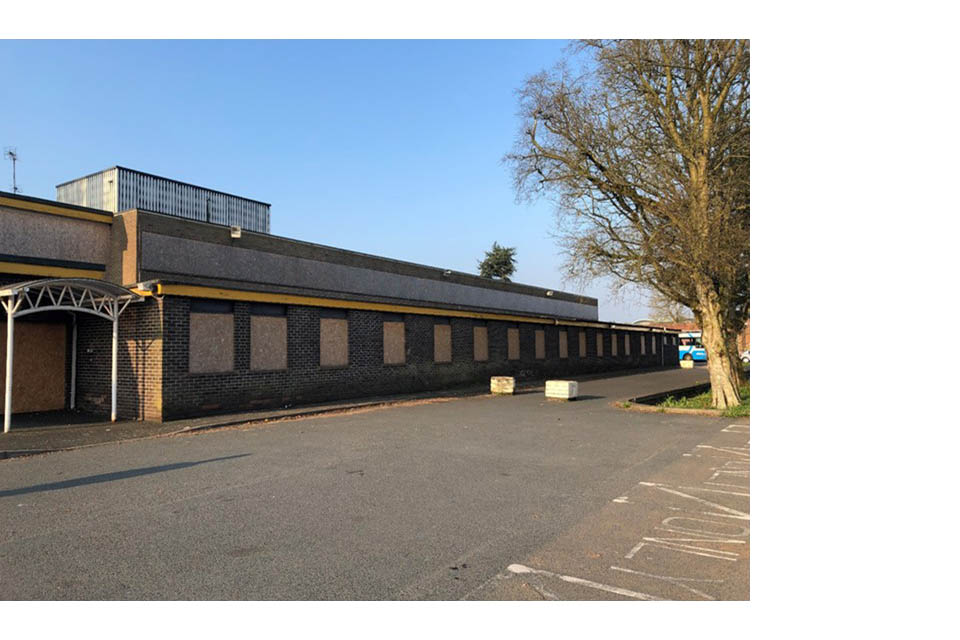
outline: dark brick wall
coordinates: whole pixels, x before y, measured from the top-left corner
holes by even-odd
[[[678,365],[676,345],[658,346],[657,354],[652,354],[652,339],[663,340],[660,334],[621,333],[617,357],[611,355],[611,331],[599,332],[604,340],[604,358],[596,357],[597,329],[586,328],[587,357],[579,358],[578,327],[568,327],[568,359],[559,359],[559,326],[451,318],[452,363],[433,363],[433,326],[438,317],[414,315],[399,316],[367,311],[349,311],[349,365],[345,367],[320,367],[320,322],[324,309],[294,305],[287,308],[287,370],[277,371],[250,371],[250,304],[234,302],[235,363],[233,372],[194,374],[189,373],[189,299],[167,296],[161,300],[151,298],[127,308],[119,323],[118,378],[118,411],[120,418],[165,419],[257,408],[267,408],[357,397],[439,389],[473,383],[484,383],[493,375],[510,375],[522,380],[568,377],[605,371]],[[77,408],[109,416],[111,322],[88,314],[78,313]],[[383,364],[383,318],[405,321],[406,362],[400,366]],[[478,324],[488,326],[489,362],[473,361],[473,327]],[[515,326],[520,330],[520,360],[507,361],[507,329]],[[65,397],[69,403],[71,320],[64,312],[67,348]],[[546,359],[535,358],[535,330],[544,329]],[[30,278],[0,276],[0,285]],[[625,356],[624,335],[631,339],[631,356]],[[646,355],[641,355],[640,340],[646,340]]]
[[[142,302],[129,305],[120,318],[118,329],[118,373],[117,402],[118,418],[161,420],[161,344],[162,302],[149,298]],[[112,323],[100,317],[84,313],[78,313],[76,405],[78,409],[108,416],[111,408],[111,363]]]
[[[78,335],[77,342],[77,360],[76,405],[78,409],[98,414],[110,415],[111,327],[110,323],[103,319],[85,314],[77,314]],[[127,367],[121,368],[118,362],[118,383],[119,372]],[[118,385],[118,406],[120,401],[119,384]]]
[[[288,369],[281,371],[250,371],[250,312],[248,303],[235,302],[235,368],[233,372],[192,374],[188,371],[189,321],[189,299],[167,296],[163,302],[163,419],[173,419],[193,415],[302,404],[357,397],[440,389],[457,385],[486,382],[490,375],[510,375],[523,379],[540,379],[623,369],[660,366],[660,352],[641,358],[639,340],[652,337],[632,334],[631,356],[625,356],[622,341],[616,358],[610,355],[610,331],[601,332],[605,341],[603,358],[596,357],[596,329],[587,329],[587,358],[578,358],[576,328],[570,329],[569,358],[559,359],[558,326],[543,326],[545,333],[546,359],[535,358],[535,330],[542,325],[450,318],[452,341],[452,363],[433,363],[433,326],[438,318],[416,315],[399,316],[368,311],[348,311],[349,333],[349,365],[345,367],[320,367],[320,320],[324,311],[315,307],[289,306],[287,310],[287,331]],[[383,364],[383,321],[404,319],[406,362],[400,366]],[[488,327],[490,361],[477,363],[473,359],[473,328],[478,322]],[[520,360],[507,361],[507,330],[510,326],[520,328]],[[676,365],[676,350],[674,346],[672,363]],[[667,354],[664,364],[671,364]]]

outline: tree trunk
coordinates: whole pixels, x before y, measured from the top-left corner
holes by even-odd
[[[733,379],[738,390],[742,387],[745,378],[741,361],[739,356],[738,335],[734,334],[729,328],[725,332],[725,337],[727,348],[727,354],[730,361],[730,367],[733,374]]]
[[[717,294],[712,285],[703,283],[696,287],[700,304],[699,315],[701,320],[702,340],[707,353],[707,361],[712,393],[712,407],[719,409],[726,409],[741,404],[738,375],[732,365]]]

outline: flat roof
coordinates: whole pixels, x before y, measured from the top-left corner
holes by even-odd
[[[155,216],[166,224],[196,229],[196,235],[190,235],[191,239],[246,248],[253,248],[270,253],[315,259],[375,270],[399,273],[411,276],[475,286],[540,297],[544,297],[591,306],[598,306],[598,299],[589,296],[511,281],[507,282],[460,271],[412,262],[291,238],[260,232],[243,230],[241,240],[234,240],[219,234],[213,235],[207,230],[224,229],[224,225],[174,216],[145,209],[135,209],[139,213]],[[257,247],[246,244],[256,237]]]
[[[384,266],[392,264],[402,268],[410,275],[443,281],[453,281],[460,280],[460,284],[465,284],[535,296],[547,296],[547,291],[551,292],[554,299],[594,306],[598,306],[598,300],[590,296],[511,281],[507,282],[483,277],[479,275],[386,257],[307,241],[248,230],[244,230],[242,235],[260,237],[271,244],[276,243],[275,248],[280,250],[280,245],[294,245],[340,255],[342,259],[351,257],[380,264],[357,265],[372,269],[390,271]],[[0,191],[0,196],[12,198],[34,203],[107,216],[112,219],[115,214],[108,211],[29,196],[8,193]],[[155,215],[176,225],[225,228],[224,225],[189,219],[146,209],[135,209],[139,212]]]
[[[100,209],[89,207],[29,196],[2,191],[0,191],[0,196],[7,198],[17,199],[29,202],[51,206],[55,206],[73,210],[110,216],[111,218],[114,214],[112,212]]]

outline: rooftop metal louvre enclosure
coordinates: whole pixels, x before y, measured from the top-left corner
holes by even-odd
[[[115,213],[136,208],[199,221],[206,221],[217,224],[239,226],[246,230],[269,233],[270,221],[270,205],[265,203],[117,166],[57,186],[57,201],[66,203],[96,208]]]

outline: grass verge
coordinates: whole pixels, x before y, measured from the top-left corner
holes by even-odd
[[[711,392],[708,391],[698,395],[689,397],[675,398],[671,396],[658,403],[657,407],[668,408],[695,409],[711,409]],[[750,387],[749,382],[740,388],[742,402],[739,406],[724,410],[721,415],[729,417],[749,417],[750,413]]]

